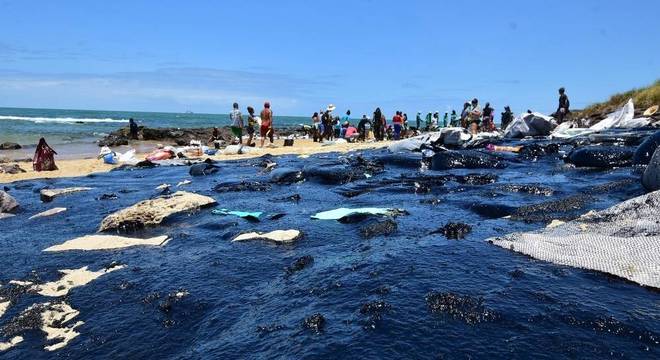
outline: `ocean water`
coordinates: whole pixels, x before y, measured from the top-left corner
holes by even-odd
[[[40,137],[45,137],[49,144],[55,147],[59,145],[86,144],[99,139],[110,132],[127,125],[129,118],[134,118],[139,124],[149,127],[173,127],[186,128],[220,126],[227,126],[231,124],[227,114],[172,113],[82,110],[40,109],[18,108],[0,108],[0,142],[15,142],[25,146],[36,145]],[[280,116],[275,112],[275,126],[292,126],[311,122],[308,118],[302,117]]]
[[[48,342],[40,330],[23,330],[24,342],[1,354],[0,358],[141,359],[225,359],[235,358],[456,359],[553,359],[658,358],[660,354],[660,292],[597,272],[546,263],[487,243],[487,238],[512,232],[543,228],[546,224],[485,217],[471,210],[473,205],[485,203],[514,206],[543,203],[589,192],[593,196],[575,214],[603,208],[644,193],[637,174],[626,168],[606,170],[574,169],[553,155],[533,162],[511,158],[506,169],[424,171],[387,162],[385,172],[374,176],[369,182],[406,177],[478,174],[493,176],[494,183],[482,185],[441,181],[423,193],[410,183],[386,182],[378,189],[348,199],[337,192],[344,187],[312,180],[286,185],[273,184],[269,191],[214,192],[216,184],[231,181],[270,181],[260,165],[261,159],[221,162],[215,175],[190,178],[187,166],[118,171],[75,178],[29,180],[9,184],[9,192],[22,204],[19,215],[0,221],[0,292],[13,295],[10,279],[58,280],[57,270],[87,267],[96,271],[116,261],[127,266],[71,291],[66,298],[53,299],[29,293],[18,296],[0,320],[0,342],[8,340],[4,331],[22,324],[16,317],[34,303],[63,300],[81,313],[70,322],[84,321],[76,330],[81,333],[64,348],[53,353],[42,350]],[[159,226],[138,231],[133,237],[168,235],[173,239],[163,247],[109,251],[45,253],[40,250],[76,237],[95,233],[104,216],[159,194],[155,187],[163,183],[175,184],[187,178],[193,182],[183,189],[216,198],[220,209],[266,212],[260,223],[214,215],[209,208],[172,217]],[[397,232],[367,239],[360,236],[361,223],[346,224],[309,219],[314,213],[341,207],[401,207],[411,214],[396,218]],[[230,242],[240,232],[299,228],[305,237],[287,246],[260,241]],[[272,158],[280,167],[300,168],[333,164],[342,154],[321,154],[305,159],[289,156]],[[450,293],[467,300],[446,311],[431,311],[425,298],[432,292]],[[473,230],[462,240],[451,240],[431,232],[450,221],[470,224]],[[87,186],[94,189],[41,203],[38,192],[43,187],[58,187]],[[507,184],[532,184],[553,190],[549,195],[504,190]],[[318,313],[325,317],[325,326],[318,332],[303,326],[304,319]],[[285,269],[302,256],[313,256],[312,265],[288,275]],[[28,220],[28,216],[55,207],[67,207],[68,211],[48,218]],[[364,151],[367,160],[387,154],[385,150]],[[189,293],[179,300],[168,300],[168,293]],[[299,202],[275,201],[299,193]],[[596,185],[615,184],[606,191],[592,191]],[[116,200],[97,200],[103,194],[117,194]],[[276,220],[268,220],[268,214],[287,214]]]

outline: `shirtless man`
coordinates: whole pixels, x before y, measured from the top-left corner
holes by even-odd
[[[265,138],[268,137],[272,146],[273,142],[273,114],[270,108],[270,103],[265,101],[264,108],[260,114],[262,122],[260,127],[261,143],[260,147],[264,147]]]

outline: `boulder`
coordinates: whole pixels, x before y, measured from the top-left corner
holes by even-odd
[[[216,203],[215,199],[205,196],[183,191],[179,191],[171,195],[142,201],[130,207],[121,210],[109,215],[102,220],[99,231],[100,232],[111,230],[124,230],[124,231],[156,225],[160,224],[166,217],[178,213],[192,210],[212,205]]]
[[[660,130],[653,135],[647,138],[638,146],[633,157],[633,164],[638,165],[643,165],[648,164],[655,151],[660,144]]]
[[[660,150],[656,150],[647,167],[644,172],[642,179],[642,183],[645,188],[649,191],[654,191],[660,189]]]
[[[23,148],[19,144],[11,142],[6,142],[1,144],[0,145],[0,150],[15,150]]]
[[[18,202],[10,195],[7,192],[0,190],[0,213],[13,213],[19,206]]]
[[[632,160],[634,153],[633,149],[613,146],[589,146],[572,150],[566,161],[578,167],[587,167],[606,168],[630,166],[632,164]]]

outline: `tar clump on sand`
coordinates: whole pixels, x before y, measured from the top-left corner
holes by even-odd
[[[326,321],[323,315],[319,313],[316,313],[304,319],[303,326],[308,329],[312,330],[318,333],[319,333],[324,330],[323,329]]]
[[[471,232],[472,228],[470,225],[462,223],[456,223],[450,222],[444,226],[430,233],[433,234],[442,234],[449,239],[460,239],[464,238],[467,234]]]
[[[444,313],[449,315],[455,319],[460,320],[471,325],[496,320],[499,316],[493,311],[483,306],[483,298],[479,297],[477,298],[465,295],[461,295],[448,292],[431,292],[426,297],[427,304],[431,311],[435,313]]]

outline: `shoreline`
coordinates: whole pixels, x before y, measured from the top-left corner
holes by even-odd
[[[73,158],[55,159],[58,170],[54,171],[35,172],[32,168],[31,161],[11,161],[3,163],[3,165],[17,164],[27,172],[15,174],[0,173],[0,184],[9,184],[17,181],[38,179],[72,177],[84,176],[94,173],[107,172],[121,165],[104,164],[103,160],[81,154],[78,158]],[[201,159],[210,158],[218,161],[248,159],[270,154],[275,156],[286,155],[310,155],[335,152],[346,153],[353,151],[382,148],[390,145],[393,141],[349,143],[326,145],[315,143],[310,139],[296,139],[293,147],[283,147],[284,139],[276,139],[274,148],[263,147],[263,149],[256,147],[257,151],[248,154],[232,155],[204,155]],[[155,147],[155,143],[140,141],[129,145],[112,149],[122,152],[132,147],[138,149],[137,159],[144,159],[149,151],[143,151],[149,146]]]

